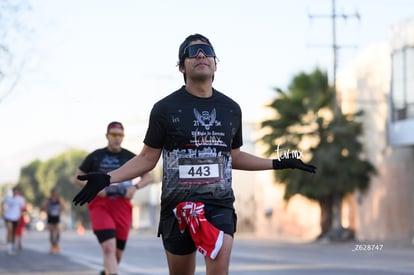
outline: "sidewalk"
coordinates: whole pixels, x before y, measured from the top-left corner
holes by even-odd
[[[80,264],[73,262],[68,258],[62,255],[51,255],[46,252],[41,252],[23,248],[23,250],[17,252],[16,255],[10,256],[7,254],[5,249],[4,244],[0,244],[0,274],[9,275],[9,274],[30,275],[67,275],[71,274],[88,275],[97,275],[98,272]]]

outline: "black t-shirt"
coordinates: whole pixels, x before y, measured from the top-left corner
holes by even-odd
[[[102,148],[94,151],[87,156],[82,163],[79,168],[79,169],[85,173],[96,172],[101,172],[105,173],[109,172],[118,168],[135,156],[135,154],[126,149],[122,148],[120,152],[115,153],[110,151],[106,148]]]
[[[152,148],[163,148],[163,174],[161,204],[161,217],[173,214],[172,210],[179,203],[185,201],[195,201],[207,204],[233,208],[234,198],[232,187],[232,167],[231,150],[242,146],[242,116],[240,106],[234,101],[217,90],[213,90],[213,95],[208,98],[202,98],[196,97],[187,92],[183,87],[159,101],[154,105],[150,115],[150,120],[144,143]]]

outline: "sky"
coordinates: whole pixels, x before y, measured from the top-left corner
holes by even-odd
[[[75,148],[89,151],[106,145],[105,128],[110,121],[121,120],[126,127],[125,147],[139,153],[152,105],[158,100],[181,87],[184,81],[176,65],[179,45],[189,34],[200,33],[210,38],[219,60],[213,86],[238,102],[243,110],[243,120],[250,122],[260,121],[266,109],[265,104],[275,97],[274,88],[287,88],[293,76],[301,72],[310,72],[317,67],[327,71],[331,80],[333,71],[332,36],[332,0],[295,0],[291,1],[269,0],[213,0],[205,2],[190,0],[36,0],[20,20],[30,30],[15,34],[12,38],[13,65],[0,83],[0,122],[1,126],[0,183],[18,180],[20,167],[35,159],[47,159],[69,148]],[[349,15],[336,20],[336,40],[340,48],[338,52],[338,70],[349,64],[358,52],[372,44],[388,43],[390,27],[414,16],[414,0],[336,0],[336,13]]]

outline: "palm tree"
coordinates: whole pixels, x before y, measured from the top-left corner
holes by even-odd
[[[339,235],[334,235],[342,230],[340,211],[340,206],[344,196],[357,190],[365,191],[369,186],[370,176],[375,173],[375,168],[367,161],[363,159],[363,147],[358,138],[362,133],[363,125],[357,119],[364,113],[346,114],[338,113],[335,117],[333,110],[333,91],[328,82],[328,78],[326,73],[317,68],[311,74],[300,73],[291,80],[287,93],[278,88],[274,89],[279,95],[267,106],[275,110],[275,116],[261,123],[262,127],[268,130],[261,139],[267,147],[267,155],[273,155],[275,150],[296,148],[301,151],[305,160],[317,166],[318,170],[314,176],[306,173],[298,173],[292,170],[283,170],[275,172],[275,179],[286,185],[284,197],[287,202],[294,194],[300,194],[319,203],[321,210],[321,233],[319,237],[330,237],[330,239],[341,239]]]

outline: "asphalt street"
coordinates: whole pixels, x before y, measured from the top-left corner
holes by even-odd
[[[350,274],[354,275],[371,274],[383,275],[414,274],[414,246],[410,244],[380,243],[362,243],[356,242],[334,243],[295,242],[271,238],[262,239],[249,235],[236,234],[230,268],[230,274],[241,275],[264,275],[277,274],[286,275],[309,274]],[[63,251],[58,255],[49,255],[48,250],[48,237],[47,232],[26,232],[24,236],[23,249],[13,256],[7,256],[4,241],[0,241],[0,274],[42,274],[46,275],[69,274],[98,274],[102,267],[101,251],[92,232],[88,231],[81,235],[71,231],[65,231],[62,235],[61,245]],[[160,240],[151,232],[138,232],[132,231],[120,268],[120,275],[169,274]],[[196,274],[205,274],[204,258],[198,253]],[[4,237],[4,232],[0,230]]]

